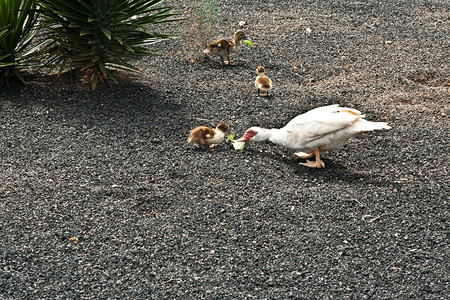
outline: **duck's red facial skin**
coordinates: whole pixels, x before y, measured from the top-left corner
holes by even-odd
[[[249,130],[247,130],[247,131],[243,137],[242,137],[237,141],[242,142],[250,141],[253,137],[257,135],[259,133],[255,130],[251,129]]]

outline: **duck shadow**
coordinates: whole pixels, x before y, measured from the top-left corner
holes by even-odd
[[[266,159],[275,160],[278,162],[287,166],[286,171],[298,178],[304,178],[306,177],[316,179],[320,181],[338,183],[342,182],[355,184],[356,183],[368,184],[368,183],[380,186],[390,186],[394,184],[392,181],[382,180],[365,172],[353,171],[338,161],[320,157],[325,162],[325,168],[312,168],[304,166],[300,164],[306,161],[306,159],[302,159],[295,156],[291,153],[285,152],[260,151],[255,149],[246,149],[246,151],[252,155]]]

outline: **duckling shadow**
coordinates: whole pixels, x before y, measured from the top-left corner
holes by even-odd
[[[208,58],[201,61],[199,62],[204,66],[210,68],[208,69],[221,70],[225,70],[223,71],[230,70],[244,69],[247,67],[246,66],[245,62],[239,61],[240,60],[234,61],[232,61],[231,64],[225,63],[227,64],[222,64],[221,65],[220,60],[210,59],[212,58]]]
[[[210,153],[214,154],[215,153],[219,153],[224,152],[228,150],[223,147],[208,148],[192,145],[188,146],[187,146],[189,151],[192,151],[198,154]]]
[[[266,95],[264,94],[258,95],[256,92],[256,95],[258,99],[263,101],[266,100],[273,100],[275,98],[273,94]]]

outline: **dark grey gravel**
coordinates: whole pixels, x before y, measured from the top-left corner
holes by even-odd
[[[218,59],[205,59],[189,37],[190,20],[162,26],[165,31],[180,33],[180,38],[154,46],[161,55],[136,62],[143,74],[121,77],[119,85],[108,82],[93,89],[78,82],[77,75],[48,76],[30,72],[26,86],[13,82],[10,87],[0,86],[0,299],[449,299],[449,155],[449,1],[282,1],[222,1],[216,37],[231,36],[241,21],[246,21],[244,29],[255,46],[232,56],[233,66],[220,67]],[[225,142],[215,151],[206,151],[186,143],[189,130],[198,125],[212,126],[226,121],[239,136],[250,126],[281,127],[297,114],[333,102],[362,110],[369,120],[389,122],[393,130],[361,135],[341,150],[323,154],[326,169],[307,169],[290,151],[271,144],[248,144],[241,153]],[[274,83],[273,96],[257,98],[253,85],[257,65],[264,65]],[[181,1],[181,9],[189,8],[188,1]]]

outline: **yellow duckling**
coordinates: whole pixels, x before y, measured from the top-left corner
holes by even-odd
[[[225,136],[226,133],[231,133],[229,127],[226,123],[220,123],[215,129],[204,126],[200,126],[192,129],[190,133],[187,141],[194,143],[206,148],[209,147],[211,148],[217,146],[217,144],[221,142]]]
[[[228,65],[230,65],[230,54],[235,53],[241,50],[242,46],[242,42],[246,37],[244,31],[239,30],[234,33],[234,40],[224,39],[220,39],[210,43],[207,46],[203,51],[205,53],[220,57],[222,65],[225,64],[224,58],[226,55],[227,59]]]
[[[269,92],[272,88],[272,82],[270,78],[266,76],[265,75],[265,69],[262,65],[257,68],[257,72],[258,76],[256,78],[254,83],[256,88],[258,92],[258,96],[262,96],[260,94],[261,90],[266,92],[266,96],[269,96]]]

